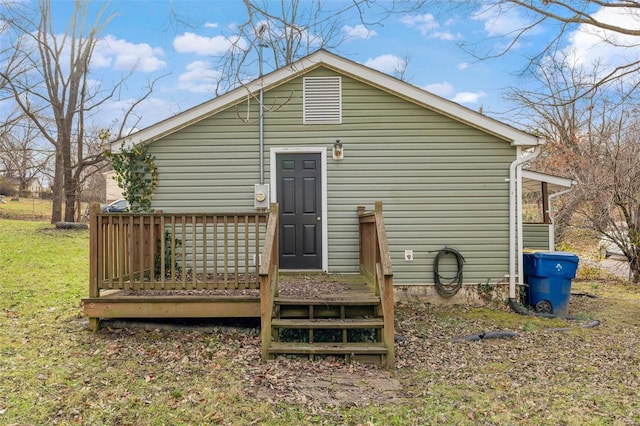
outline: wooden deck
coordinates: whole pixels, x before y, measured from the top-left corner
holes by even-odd
[[[105,319],[116,318],[260,318],[260,293],[258,289],[225,289],[221,290],[141,290],[137,291],[111,290],[102,291],[99,297],[90,297],[82,300],[85,316]],[[374,295],[372,287],[368,286],[361,275],[332,275],[319,273],[307,274],[288,274],[284,273],[279,275],[279,294],[277,298],[278,304],[290,306],[316,302],[328,306],[339,304],[352,305],[363,303],[379,303],[380,299]]]
[[[115,291],[96,298],[83,298],[84,314],[91,318],[109,319],[114,318],[209,318],[260,317],[260,295],[214,295],[158,294],[132,295],[122,291]],[[97,322],[92,328],[98,327]]]
[[[356,359],[392,367],[394,354],[394,314],[391,265],[382,216],[382,205],[377,202],[375,211],[367,212],[358,207],[360,242],[360,273],[351,275],[306,274],[281,274],[278,265],[278,205],[272,205],[269,214],[178,214],[110,215],[100,214],[94,205],[90,219],[91,246],[89,298],[83,299],[84,314],[89,318],[89,329],[98,330],[100,319],[135,318],[261,318],[262,360],[271,359],[278,354],[297,354],[309,356],[339,354]]]

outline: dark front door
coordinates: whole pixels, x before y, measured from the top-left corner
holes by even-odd
[[[280,269],[322,269],[322,225],[321,208],[322,204],[321,193],[321,155],[313,153],[302,153],[300,154],[278,154],[276,172],[278,201],[280,205],[280,226],[279,233]]]

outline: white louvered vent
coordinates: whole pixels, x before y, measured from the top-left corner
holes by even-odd
[[[330,77],[304,77],[303,82],[303,124],[341,124],[341,76],[332,76]]]

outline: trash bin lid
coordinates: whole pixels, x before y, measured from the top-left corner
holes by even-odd
[[[568,252],[555,251],[545,252],[539,251],[534,253],[525,253],[529,256],[532,256],[537,259],[555,261],[559,261],[579,263],[579,258],[576,254]]]

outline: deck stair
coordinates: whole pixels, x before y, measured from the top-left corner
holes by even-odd
[[[344,356],[355,361],[384,365],[389,352],[383,342],[384,322],[380,297],[375,295],[373,289],[360,278],[349,278],[340,284],[341,292],[304,297],[298,296],[277,296],[274,300],[273,318],[271,322],[272,332],[272,341],[268,350],[271,357],[280,354],[304,355],[312,359],[318,356]]]

